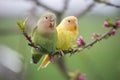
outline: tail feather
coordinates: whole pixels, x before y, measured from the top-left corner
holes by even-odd
[[[32,63],[37,64],[42,57],[42,55],[40,54],[32,54]]]
[[[51,60],[49,55],[45,55],[45,56],[41,64],[38,68],[38,70],[42,68],[46,68],[47,66],[50,62],[50,60]]]

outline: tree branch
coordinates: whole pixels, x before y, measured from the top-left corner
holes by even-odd
[[[68,7],[69,1],[70,0],[64,0],[64,6],[62,12],[64,14]]]
[[[111,36],[110,33],[114,28],[111,29],[107,32],[103,34],[99,37],[100,38],[92,41],[93,42],[88,43],[81,47],[77,48],[73,49],[75,50],[71,49],[66,50],[62,51],[65,53],[64,54],[72,53],[79,52],[87,48],[92,46],[97,43],[97,42],[102,40],[109,36]],[[55,53],[58,54],[58,52]],[[117,28],[116,27],[116,29],[117,29]]]
[[[63,50],[64,55],[65,54],[78,52],[85,49],[86,48],[93,46],[93,45],[99,41],[102,41],[100,40],[107,38],[105,37],[110,37],[112,34],[111,33],[113,29],[117,30],[119,25],[119,20],[115,22],[117,22],[117,24],[112,24],[111,20],[110,19],[106,20],[108,21],[109,26],[113,27],[108,31],[105,33],[101,35],[98,35],[100,36],[96,38],[98,39],[95,39],[91,42],[86,44],[84,43],[85,44],[81,46],[77,46],[79,47],[73,49]],[[32,41],[31,38],[25,31],[25,27],[24,27],[26,20],[25,20],[22,25],[22,22],[19,22],[18,25],[22,31],[24,36],[25,36],[25,38],[30,42],[28,44],[32,47],[33,47],[38,50],[43,51],[41,50],[46,50],[44,49],[39,45],[35,45]],[[59,55],[60,53],[60,51],[59,50],[55,52],[54,55]],[[108,25],[107,24],[107,26],[108,26]]]
[[[100,0],[95,0],[96,2],[105,4],[111,6],[118,8],[120,8],[120,5],[117,5],[106,1]]]
[[[90,11],[95,5],[95,3],[93,1],[92,3],[88,5],[86,9],[76,15],[76,17],[80,17],[84,15]]]
[[[60,12],[54,9],[49,7],[37,0],[33,0],[33,2],[37,3],[35,4],[42,7],[53,12],[57,14],[60,14]]]
[[[64,4],[63,8],[61,12],[56,14],[57,18],[57,19],[58,24],[61,20],[63,15],[67,9],[68,8],[69,0],[64,0]]]
[[[97,43],[97,42],[109,37],[110,37],[110,36],[115,34],[115,31],[114,33],[110,33],[114,31],[112,30],[116,31],[120,26],[120,20],[116,20],[116,21],[113,25],[113,23],[109,18],[108,20],[107,18],[106,23],[104,23],[104,26],[108,28],[109,27],[111,27],[111,29],[103,34],[98,36],[96,37],[98,38],[94,37],[95,39],[91,42],[86,44],[84,41],[84,44],[82,46],[78,46],[73,49],[71,48],[72,49],[63,50],[63,53],[66,54],[71,54],[82,51],[83,50],[87,48],[92,46]],[[54,62],[55,60],[57,64],[63,73],[66,77],[68,79],[72,79],[70,75],[69,76],[69,71],[64,62],[63,58],[62,56],[60,60],[56,55],[60,55],[60,51],[59,50],[57,51],[52,55],[56,57],[54,57]],[[24,22],[19,21],[18,24],[18,25],[22,31],[23,33],[23,34],[28,41],[30,43],[28,43],[31,47],[36,48],[34,49],[41,51],[46,49],[43,48],[39,45],[34,44],[32,41],[31,37],[26,33],[25,28],[25,24],[27,20],[26,18]],[[76,79],[74,80],[78,80],[80,79]],[[79,78],[79,75],[78,76]]]

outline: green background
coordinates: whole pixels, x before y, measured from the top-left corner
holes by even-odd
[[[83,51],[79,53],[77,53],[71,56],[69,54],[64,56],[67,67],[72,71],[78,70],[82,73],[84,73],[87,75],[87,79],[90,80],[120,80],[120,31],[118,28],[116,35],[111,37],[107,39],[105,39],[99,42],[90,48]],[[23,55],[23,59],[22,60],[24,64],[22,65],[25,67],[23,79],[26,80],[66,80],[65,76],[62,73],[58,68],[53,62],[45,69],[44,69],[37,71],[37,66],[38,68],[39,64],[35,65],[30,63],[31,53],[30,48],[27,44],[27,42],[22,34],[19,29],[16,23],[17,23],[18,18],[8,17],[10,18],[0,18],[0,44],[5,45],[18,52],[22,55]],[[104,16],[103,16],[91,14],[92,15],[87,15],[79,18],[79,35],[83,36],[85,41],[88,42],[92,41],[91,38],[92,33],[96,33],[101,34],[109,30],[110,29],[103,28],[103,24],[105,20],[108,17]],[[111,16],[112,20],[115,20],[117,16]],[[17,31],[12,31],[14,29]],[[22,19],[24,19],[23,17]],[[9,26],[11,27],[8,27]]]

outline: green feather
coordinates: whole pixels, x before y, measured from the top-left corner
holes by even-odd
[[[41,24],[40,24],[43,18],[42,16],[41,19],[38,21],[39,25],[40,26],[37,26],[33,29],[32,34],[32,40],[35,45],[39,45],[45,50],[43,51],[39,51],[34,48],[30,49],[32,50],[32,57],[33,63],[38,63],[38,62],[42,57],[43,55],[47,54],[51,54],[55,52],[56,48],[54,47],[56,47],[57,37],[57,30],[56,29],[52,30],[48,29],[49,30],[45,29],[42,29],[45,27]]]

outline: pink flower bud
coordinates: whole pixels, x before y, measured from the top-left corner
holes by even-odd
[[[82,74],[80,75],[78,80],[87,80],[86,74]]]
[[[100,36],[98,34],[94,33],[93,33],[91,38],[94,39],[96,39]]]
[[[117,30],[113,29],[110,31],[110,35],[115,35],[116,31]]]
[[[108,28],[109,26],[110,28],[110,25],[106,20],[104,23],[104,27]]]
[[[120,27],[120,19],[115,22],[115,26]]]
[[[77,41],[77,45],[80,46],[84,45],[85,43],[82,36],[78,37]]]
[[[77,45],[80,46],[83,44],[79,41],[77,41]]]

